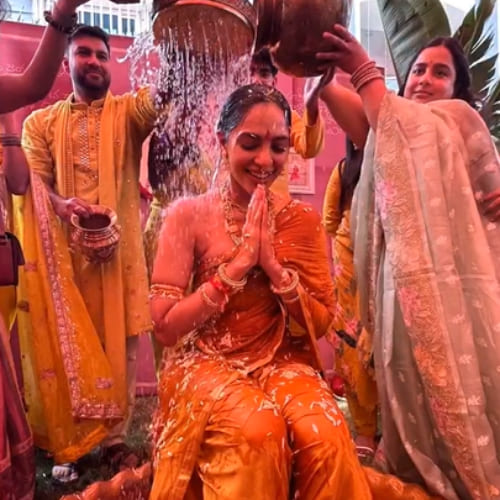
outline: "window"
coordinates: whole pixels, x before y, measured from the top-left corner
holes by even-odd
[[[102,27],[105,31],[109,33],[110,31],[110,14],[104,14],[102,17]]]
[[[112,22],[111,33],[114,34],[118,34],[118,16],[116,15],[112,15]]]

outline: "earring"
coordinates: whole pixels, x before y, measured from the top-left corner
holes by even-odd
[[[211,187],[218,187],[222,185],[227,178],[229,174],[229,165],[227,153],[224,148],[221,148],[215,167],[213,177],[212,175]]]

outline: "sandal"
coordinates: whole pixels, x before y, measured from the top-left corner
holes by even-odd
[[[76,469],[76,464],[72,462],[68,462],[70,463],[65,463],[52,466],[52,477],[53,481],[63,484],[67,484],[71,482],[77,481],[79,479],[79,475]]]
[[[372,461],[374,457],[375,453],[374,449],[368,446],[357,445],[356,448],[357,454],[359,459],[361,463],[366,464]]]
[[[132,449],[122,442],[105,448],[102,451],[102,461],[106,463],[113,471],[115,473],[122,471],[126,469],[135,468],[139,465],[140,461],[138,456],[132,451]]]

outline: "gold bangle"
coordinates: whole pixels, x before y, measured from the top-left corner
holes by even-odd
[[[290,268],[284,268],[286,272],[287,272],[291,279],[289,284],[285,286],[278,288],[271,284],[270,289],[276,294],[281,295],[285,295],[295,290],[299,283],[300,279],[298,273],[294,270]]]
[[[159,298],[168,299],[172,300],[179,301],[184,297],[184,290],[180,287],[172,285],[164,284],[152,284],[150,288],[149,298],[150,300]]]
[[[227,275],[226,270],[227,263],[223,263],[217,268],[217,273],[220,278],[222,282],[236,291],[240,291],[244,288],[247,283],[247,278],[245,275],[240,281],[234,280]]]
[[[294,303],[300,299],[300,296],[297,292],[296,296],[290,299],[288,299],[282,296],[282,301],[286,304]]]
[[[223,310],[226,303],[225,301],[219,304],[214,300],[210,298],[206,292],[206,289],[207,283],[203,283],[198,289],[200,292],[201,298],[204,303],[210,307],[221,311]]]

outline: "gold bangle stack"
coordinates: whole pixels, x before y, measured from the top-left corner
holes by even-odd
[[[242,279],[238,281],[233,279],[228,276],[226,272],[226,268],[227,264],[223,263],[218,267],[217,272],[218,276],[220,277],[221,281],[236,292],[243,290],[243,289],[247,283],[247,276],[243,277]]]
[[[369,60],[361,65],[352,73],[350,81],[353,86],[358,93],[364,86],[374,80],[379,79],[383,80],[383,76],[381,72],[377,69],[375,61]]]

